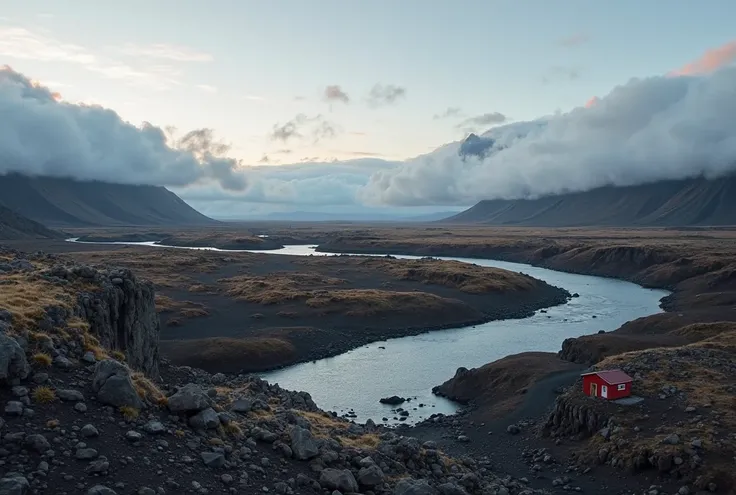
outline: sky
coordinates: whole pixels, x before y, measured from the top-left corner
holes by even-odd
[[[537,172],[522,180],[505,172],[528,164],[577,176],[577,170],[555,169],[549,158],[503,151],[475,163],[457,159],[416,159],[472,133],[524,128],[524,123],[542,118],[558,123],[540,139],[559,139],[569,147],[581,145],[569,133],[596,118],[611,131],[593,136],[603,150],[612,137],[633,142],[634,132],[623,133],[611,126],[631,122],[630,114],[610,120],[611,105],[594,104],[635,78],[650,79],[670,89],[648,91],[649,114],[635,119],[640,128],[653,115],[670,115],[676,102],[710,108],[700,121],[699,135],[714,139],[714,129],[702,130],[725,113],[724,105],[709,106],[713,97],[694,101],[690,89],[707,83],[710,93],[729,100],[728,78],[717,87],[711,80],[736,59],[736,3],[724,0],[689,2],[567,0],[429,2],[376,0],[371,2],[325,0],[126,2],[125,7],[101,1],[45,2],[30,0],[5,4],[0,14],[0,64],[60,95],[63,104],[96,104],[115,112],[120,119],[103,135],[98,118],[109,123],[109,116],[84,114],[85,123],[95,122],[95,142],[113,143],[113,136],[136,134],[124,124],[137,126],[148,140],[133,154],[120,154],[103,166],[98,157],[79,169],[80,178],[111,178],[111,169],[126,177],[131,166],[139,180],[169,187],[203,212],[216,215],[295,210],[392,211],[406,207],[418,212],[463,208],[484,197],[509,197],[528,192],[543,194],[564,189],[536,187],[547,180]],[[576,188],[631,181],[600,172],[611,165],[588,153],[574,161],[596,177],[579,183]],[[25,153],[23,160],[5,149],[4,154],[26,167],[77,173],[76,165]],[[717,135],[726,156],[697,158],[701,161],[731,160],[733,134]],[[636,172],[641,148],[616,157]],[[494,181],[503,165],[503,178],[487,189],[480,181]],[[665,156],[656,149],[646,155],[656,163]],[[656,106],[651,95],[671,94]],[[633,181],[658,179],[662,174],[657,172]],[[646,89],[641,84],[628,91],[640,95]],[[685,165],[665,177],[682,176]],[[21,128],[6,123],[6,135]],[[578,109],[590,110],[580,121]]]

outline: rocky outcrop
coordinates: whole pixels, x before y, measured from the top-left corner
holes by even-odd
[[[128,365],[153,377],[158,376],[160,326],[154,299],[155,294],[153,286],[150,282],[140,280],[128,269],[117,268],[100,271],[86,265],[76,265],[68,266],[57,264],[49,272],[49,276],[64,280],[80,279],[90,282],[93,288],[79,293],[74,314],[89,323],[91,332],[99,341],[102,347],[123,352]]]
[[[593,402],[587,404],[574,394],[574,396],[563,395],[558,397],[553,408],[548,417],[544,429],[545,433],[555,437],[576,436],[582,438],[592,436],[608,425],[609,421],[608,415],[595,408]]]

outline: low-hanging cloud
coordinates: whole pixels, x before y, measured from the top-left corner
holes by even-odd
[[[143,184],[167,186],[184,186],[204,181],[217,181],[222,189],[238,191],[246,188],[246,181],[237,161],[227,157],[228,147],[216,141],[210,129],[194,130],[176,140],[160,128],[147,123],[137,127],[124,121],[114,111],[97,106],[72,104],[60,101],[59,95],[32,81],[24,75],[4,65],[0,70],[0,174],[15,173],[73,178],[81,180],[96,180],[130,184]]]
[[[711,73],[701,66],[694,76],[660,76],[632,80],[586,106],[535,121],[515,123],[494,128],[481,136],[490,147],[479,157],[458,155],[461,142],[406,162],[394,169],[376,172],[359,195],[364,202],[399,205],[470,204],[483,199],[515,199],[586,190],[607,185],[627,186],[663,180],[699,177],[715,178],[736,172],[736,130],[733,125],[733,117],[736,113],[736,67],[726,67]]]

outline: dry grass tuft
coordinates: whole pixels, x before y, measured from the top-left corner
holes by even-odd
[[[138,418],[140,414],[139,410],[131,406],[120,406],[119,411],[123,416],[126,421],[133,421]]]
[[[339,441],[343,446],[353,448],[365,450],[374,450],[379,446],[380,442],[379,434],[372,433],[352,437],[340,436],[337,437]]]
[[[131,377],[135,389],[138,396],[145,401],[152,404],[165,405],[168,401],[165,395],[153,382],[140,372],[132,372]]]
[[[57,397],[55,391],[51,388],[47,386],[39,386],[34,389],[32,393],[32,397],[35,402],[41,404],[47,404],[56,401]]]
[[[308,420],[312,427],[312,431],[316,437],[323,438],[328,438],[332,436],[333,432],[346,431],[350,424],[344,420],[335,417],[328,413],[313,412],[298,410],[292,410],[292,412],[301,416]]]
[[[184,430],[178,429],[174,431],[174,435],[178,438],[183,438],[186,436],[186,432]]]
[[[57,419],[51,419],[46,422],[46,428],[51,429],[58,428],[60,425],[60,421]]]
[[[243,438],[244,434],[241,428],[238,424],[232,421],[223,426],[224,432],[228,435],[234,438],[238,439]]]
[[[198,308],[185,308],[180,311],[179,315],[185,318],[192,318],[208,316],[209,312],[206,309],[197,307]]]
[[[111,356],[116,360],[122,362],[126,361],[126,356],[122,351],[116,350],[111,352]]]
[[[36,364],[40,366],[47,367],[51,366],[53,359],[49,354],[40,352],[36,353],[32,356],[32,361]]]

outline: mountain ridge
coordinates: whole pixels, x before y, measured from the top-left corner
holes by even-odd
[[[736,175],[719,179],[708,179],[702,178],[662,181],[648,184],[622,187],[608,186],[587,191],[548,196],[535,199],[501,200],[484,200],[456,215],[440,220],[445,223],[454,223],[548,227],[619,226],[703,226],[736,224]]]
[[[194,209],[172,192],[162,186],[116,184],[96,181],[80,181],[66,178],[34,177],[12,173],[0,176],[0,205],[34,221],[53,228],[99,226],[158,225],[203,225],[218,223]]]

